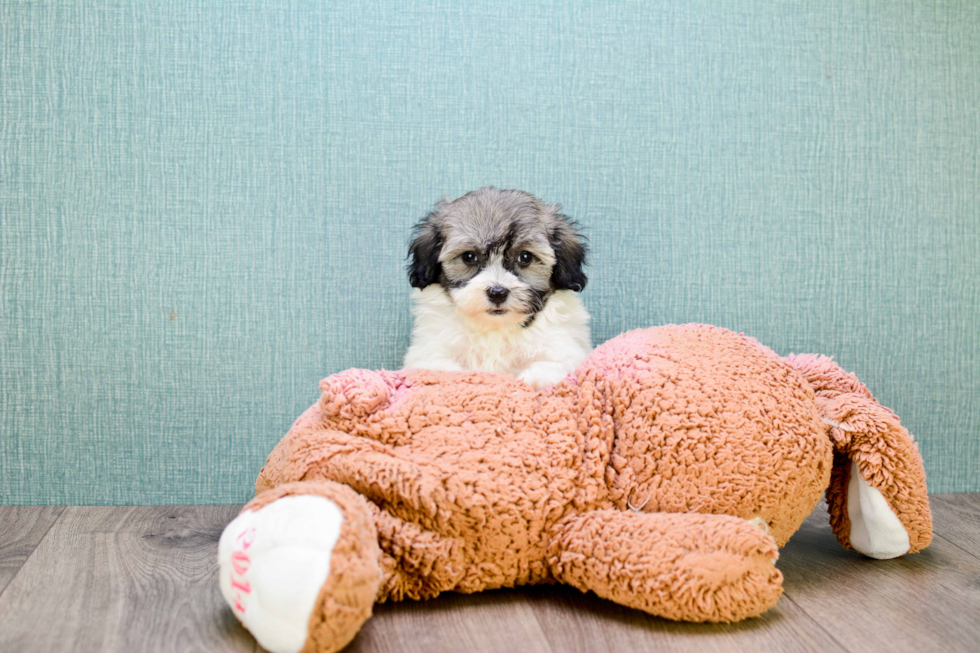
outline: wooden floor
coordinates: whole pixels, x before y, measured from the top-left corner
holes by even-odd
[[[821,506],[783,550],[778,565],[785,574],[785,593],[775,608],[762,617],[732,626],[683,624],[653,618],[567,587],[551,586],[469,595],[448,595],[432,601],[379,606],[348,650],[357,652],[532,651],[574,652],[685,651],[980,651],[980,494],[932,496],[936,538],[926,552],[891,561],[873,561],[842,549],[831,533]],[[111,651],[261,651],[220,598],[216,576],[215,548],[223,527],[238,511],[232,506],[189,507],[0,507],[0,652]]]

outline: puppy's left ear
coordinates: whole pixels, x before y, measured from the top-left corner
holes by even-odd
[[[422,289],[438,281],[441,270],[441,265],[438,259],[443,245],[443,239],[436,224],[435,225],[435,210],[415,226],[412,240],[409,247],[409,258],[408,271],[411,287]]]
[[[580,293],[586,286],[587,278],[583,270],[585,263],[587,248],[584,236],[579,231],[577,225],[562,214],[558,213],[556,222],[549,233],[549,240],[554,252],[556,261],[552,272],[551,283],[556,290],[572,290]]]

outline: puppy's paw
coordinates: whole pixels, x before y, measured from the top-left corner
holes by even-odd
[[[219,577],[222,594],[238,618],[263,647],[274,653],[296,653],[305,645],[308,635],[309,621],[320,590],[329,574],[332,551],[340,533],[343,517],[337,505],[325,498],[311,495],[285,496],[257,511],[246,510],[226,527],[219,541]]]
[[[517,378],[526,383],[536,390],[540,390],[555,384],[564,379],[568,372],[564,365],[548,362],[550,363],[537,363],[533,364],[523,371]]]

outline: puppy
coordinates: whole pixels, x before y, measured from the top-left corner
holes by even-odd
[[[414,322],[412,341],[404,360],[404,367],[443,370],[484,370],[512,375],[539,389],[560,381],[579,364],[592,349],[588,314],[578,294],[588,282],[583,270],[587,250],[583,237],[555,205],[546,204],[526,192],[485,187],[453,200],[444,200],[415,227],[409,250]]]

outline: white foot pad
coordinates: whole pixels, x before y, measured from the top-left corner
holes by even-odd
[[[908,552],[910,548],[909,535],[879,490],[872,488],[862,476],[857,466],[851,462],[847,501],[847,512],[851,525],[849,539],[853,548],[866,556],[877,559],[888,559],[898,557]]]
[[[250,510],[242,513],[225,528],[219,542],[220,587],[223,595],[235,614],[261,645],[273,653],[297,653],[306,642],[310,617],[320,590],[329,573],[331,553],[341,530],[342,514],[334,503],[322,497],[308,495],[284,496],[256,512]]]

